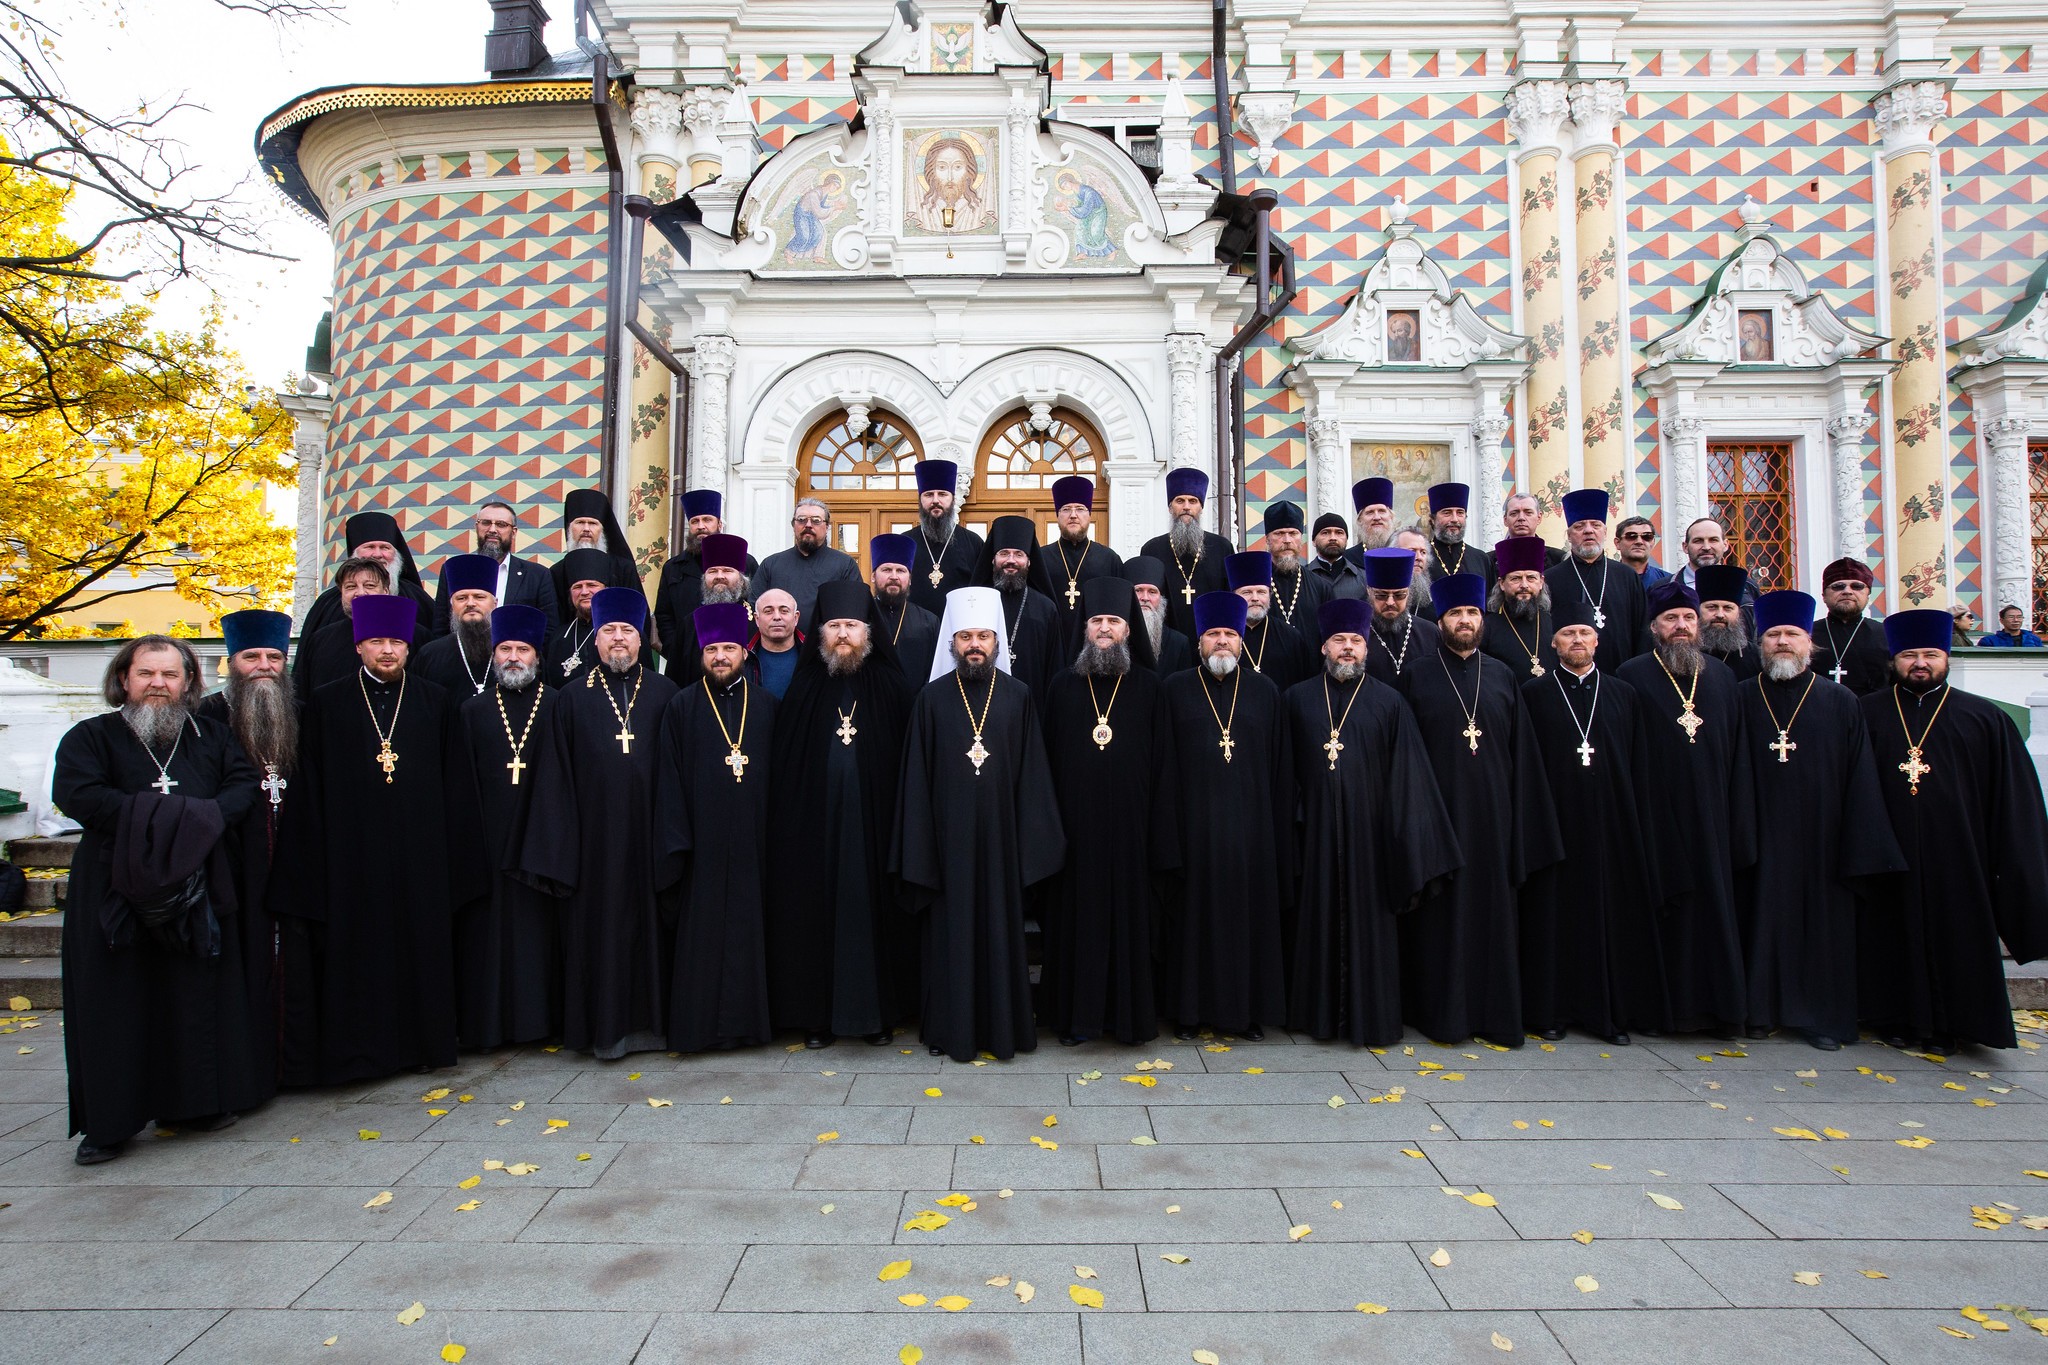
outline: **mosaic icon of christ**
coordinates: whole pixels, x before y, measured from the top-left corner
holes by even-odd
[[[982,229],[988,207],[979,190],[981,153],[979,149],[966,135],[944,134],[934,138],[925,148],[919,180],[924,190],[912,214],[925,231],[940,233],[961,233]]]

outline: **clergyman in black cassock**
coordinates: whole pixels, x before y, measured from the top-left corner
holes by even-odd
[[[261,799],[255,770],[225,725],[190,716],[187,703],[200,682],[188,648],[162,637],[144,637],[118,655],[105,683],[108,697],[124,709],[80,721],[61,738],[54,758],[53,800],[84,829],[75,855],[62,934],[65,1056],[69,1082],[69,1133],[82,1136],[78,1159],[84,1165],[108,1159],[146,1122],[214,1124],[269,1097],[273,1078],[259,1071],[252,1043],[234,884],[220,836]],[[180,884],[195,870],[204,871],[210,905],[199,911],[195,930],[180,941],[145,926],[131,901],[142,883],[152,889]]]
[[[1154,955],[1160,891],[1180,865],[1181,851],[1175,819],[1178,781],[1172,730],[1134,591],[1121,577],[1100,577],[1082,585],[1078,611],[1086,636],[1076,665],[1056,675],[1044,705],[1046,744],[1068,846],[1064,866],[1039,899],[1043,932],[1042,1015],[1064,1042],[1109,1036],[1129,1045],[1156,1037],[1158,1016],[1154,988]]]
[[[750,603],[755,590],[744,569],[752,561],[745,538],[727,533],[715,533],[704,538],[699,551],[702,568],[699,605]],[[680,687],[687,687],[704,676],[702,645],[695,634],[695,608],[675,620],[671,634],[663,638],[663,675]]]
[[[800,1031],[814,1047],[844,1035],[886,1044],[897,1026],[912,1018],[918,1003],[917,938],[889,862],[907,716],[914,691],[896,657],[884,605],[856,581],[821,584],[794,678],[776,710],[768,827],[778,835],[777,863],[766,887],[767,977],[771,1021],[776,1029]],[[853,641],[853,622],[866,627],[865,656]],[[894,622],[923,609],[901,598]]]
[[[1441,632],[1438,651],[1399,681],[1464,859],[1455,877],[1400,922],[1403,1015],[1433,1041],[1458,1042],[1475,1035],[1501,1046],[1519,1046],[1523,1034],[1516,898],[1531,873],[1559,861],[1562,849],[1534,740],[1517,684],[1507,668],[1478,650],[1486,588],[1477,575],[1449,575],[1431,584]]]
[[[1725,664],[1740,684],[1762,673],[1758,633],[1744,602],[1756,600],[1749,588],[1747,571],[1740,565],[1719,564],[1702,566],[1694,572],[1695,590],[1700,600],[1700,646],[1705,653]]]
[[[1241,661],[1282,692],[1320,670],[1314,650],[1305,636],[1272,613],[1272,556],[1267,551],[1245,551],[1230,555],[1226,561],[1226,578],[1231,590],[1247,601],[1247,617]]]
[[[1138,556],[1124,562],[1123,576],[1131,583],[1158,672],[1162,677],[1195,667],[1196,661],[1192,642],[1169,622],[1163,588],[1165,577],[1161,562],[1149,556]]]
[[[458,797],[469,787],[456,712],[444,690],[404,669],[414,616],[405,598],[368,596],[355,598],[351,624],[362,654],[358,669],[317,689],[304,715],[301,736],[302,781],[284,812],[278,873],[271,881],[273,911],[302,923],[304,932],[285,937],[287,980],[309,980],[318,1004],[301,1021],[311,1032],[285,1035],[283,1080],[288,1084],[337,1084],[407,1069],[450,1065],[456,1060],[452,910],[474,893],[481,852],[472,804]],[[307,972],[292,961],[295,945],[311,951]]]
[[[1557,657],[1552,639],[1557,624],[1550,609],[1550,592],[1544,577],[1547,545],[1534,536],[1508,538],[1496,543],[1494,557],[1500,576],[1489,594],[1480,646],[1483,652],[1507,665],[1510,677],[1517,685],[1557,667]]]
[[[1217,630],[1215,654],[1196,667],[1165,678],[1165,699],[1176,744],[1178,823],[1182,837],[1183,888],[1163,916],[1165,948],[1160,980],[1161,1008],[1180,1036],[1192,1037],[1198,1025],[1255,1038],[1263,1036],[1263,1025],[1288,1019],[1283,907],[1292,906],[1296,872],[1292,751],[1278,689],[1241,663],[1244,599],[1222,590],[1197,598],[1193,624],[1201,631]]]
[[[485,1050],[559,1036],[562,1026],[561,903],[514,875],[528,831],[529,808],[538,784],[539,758],[550,734],[555,697],[542,675],[547,619],[537,607],[517,605],[497,608],[489,618],[493,644],[492,679],[485,693],[462,700],[459,709],[482,831],[488,879],[481,892],[459,908],[454,920],[458,1038],[464,1047]]]
[[[1882,623],[1865,614],[1874,577],[1867,565],[1844,557],[1825,567],[1821,581],[1826,612],[1813,622],[1813,672],[1843,685],[1861,697],[1889,689],[1892,684],[1891,655],[1887,647]]]
[[[1428,579],[1432,583],[1443,577],[1464,573],[1479,575],[1490,590],[1497,576],[1491,554],[1466,543],[1470,487],[1464,483],[1447,482],[1431,486],[1426,492],[1432,529],[1425,566]]]
[[[887,638],[911,696],[929,676],[938,640],[939,617],[911,598],[915,544],[911,536],[892,533],[874,536],[870,543],[870,573],[879,613],[874,622],[876,640]]]
[[[556,694],[545,746],[539,757],[518,876],[561,900],[565,1043],[605,1059],[665,1046],[666,939],[656,883],[656,780],[668,703],[679,689],[640,661],[639,627],[646,607],[637,590],[606,588],[590,599],[599,664]]]
[[[1563,859],[1534,873],[1522,890],[1520,940],[1524,1027],[1544,1038],[1557,1039],[1573,1026],[1605,1039],[1668,1028],[1670,1007],[1658,909],[1670,890],[1661,839],[1688,840],[1690,831],[1657,825],[1648,817],[1647,796],[1653,787],[1646,709],[1632,685],[1595,667],[1598,635],[1590,620],[1565,618],[1553,636],[1560,667],[1520,685],[1560,833]]]
[[[1081,645],[1080,590],[1085,583],[1099,577],[1120,577],[1123,563],[1121,556],[1106,544],[1097,543],[1089,534],[1095,491],[1094,478],[1083,475],[1070,475],[1055,479],[1051,491],[1059,531],[1051,543],[1036,545],[1033,552],[1042,568],[1059,621],[1058,667],[1070,665]]]
[[[1000,594],[1010,675],[1029,686],[1034,701],[1041,703],[1054,675],[1072,659],[1064,647],[1058,613],[1051,598],[1042,562],[1035,556],[1036,528],[1030,519],[1018,516],[1001,516],[992,521],[983,554],[975,570],[974,586],[995,587]]]
[[[1865,902],[1859,937],[1860,1011],[1866,1023],[1888,1039],[2012,1048],[2016,1039],[1998,945],[2022,965],[2048,955],[2048,830],[2039,777],[2012,720],[1991,701],[1948,686],[1949,613],[1921,609],[1892,614],[1883,622],[1896,679],[1894,687],[1861,698],[1883,799],[1909,870],[1889,880]]]
[[[390,572],[379,560],[352,557],[336,567],[331,599],[325,596],[315,602],[332,600],[332,610],[322,613],[310,610],[299,636],[299,648],[291,661],[291,687],[302,705],[319,686],[353,673],[359,665],[350,618],[354,597],[392,592]],[[414,637],[423,644],[429,637],[422,633]]]
[[[919,502],[918,525],[909,533],[913,542],[910,586],[911,600],[937,617],[943,615],[946,597],[957,588],[971,585],[975,568],[983,555],[983,540],[978,534],[958,524],[957,463],[948,460],[930,459],[918,461],[914,467]]]
[[[433,597],[426,590],[407,543],[394,516],[379,510],[353,514],[344,521],[345,557],[355,557],[362,551],[384,564],[391,579],[387,590],[412,602],[416,610],[415,643],[422,645],[436,636]],[[321,591],[309,608],[298,630],[302,648],[293,672],[307,661],[306,642],[331,625],[344,620],[338,584]],[[302,690],[302,697],[312,689]],[[388,554],[382,547],[391,546]]]
[[[444,688],[455,706],[484,692],[490,684],[493,649],[491,614],[496,608],[497,561],[481,554],[452,555],[441,567],[441,583],[449,598],[449,633],[424,645],[411,665],[411,672]]]
[[[1374,678],[1390,686],[1431,658],[1438,644],[1438,627],[1409,609],[1415,579],[1413,554],[1405,549],[1389,547],[1364,551],[1365,598],[1373,610],[1367,637],[1367,669]]]
[[[1814,600],[1802,591],[1773,591],[1758,597],[1754,609],[1766,670],[1739,686],[1754,790],[1758,857],[1737,883],[1745,950],[1750,1029],[1792,1027],[1825,1051],[1857,1038],[1858,892],[1870,877],[1906,869],[1882,803],[1865,720],[1855,694],[1809,670]]]
[[[543,665],[543,679],[553,688],[564,689],[579,681],[597,663],[598,651],[590,611],[594,594],[603,589],[612,570],[611,560],[602,551],[591,548],[572,549],[555,567],[558,578],[567,579],[569,596],[564,599],[564,621],[550,639]]]
[[[1601,637],[1595,663],[1603,672],[1614,674],[1624,662],[1641,654],[1646,646],[1645,627],[1650,614],[1640,576],[1621,561],[1605,553],[1610,496],[1602,489],[1583,489],[1565,494],[1562,505],[1571,556],[1545,572],[1554,614],[1564,615],[1567,608],[1585,608],[1571,613],[1571,619],[1589,619]]]
[[[234,871],[238,911],[235,921],[241,937],[254,1063],[258,1078],[274,1092],[279,1071],[279,1045],[285,1009],[303,1009],[308,994],[285,983],[280,972],[279,924],[269,905],[269,885],[274,867],[284,805],[298,770],[299,705],[285,674],[292,621],[283,612],[249,609],[226,614],[221,621],[228,671],[228,685],[203,700],[197,715],[230,730],[261,776],[262,798],[226,830],[225,845]]]
[[[1400,927],[1460,867],[1460,846],[1436,786],[1414,717],[1395,690],[1372,678],[1364,666],[1370,608],[1362,599],[1339,599],[1324,604],[1318,623],[1324,638],[1322,672],[1290,689],[1282,701],[1302,829],[1301,872],[1289,971],[1290,1027],[1322,1040],[1343,1036],[1357,1046],[1390,1044],[1402,1034]]]
[[[1167,471],[1166,482],[1172,529],[1145,542],[1140,553],[1162,565],[1162,594],[1167,610],[1167,623],[1193,641],[1199,633],[1194,626],[1192,600],[1205,592],[1227,590],[1225,563],[1233,548],[1222,536],[1202,530],[1199,519],[1209,491],[1208,475],[1193,467],[1176,467]],[[1176,505],[1178,499],[1193,499]]]
[[[1065,843],[1034,699],[1005,669],[1002,606],[994,589],[969,587],[950,593],[941,630],[942,670],[914,700],[908,721],[891,864],[923,926],[921,1036],[930,1049],[965,1063],[981,1049],[1001,1060],[1037,1046],[1023,931],[1026,891],[1056,873],[1065,860]]]
[[[1272,556],[1272,612],[1309,642],[1312,656],[1321,646],[1318,618],[1319,606],[1331,596],[1328,582],[1309,570],[1307,560],[1313,556],[1313,550],[1305,544],[1305,516],[1299,504],[1276,500],[1266,505],[1262,521],[1267,550]],[[1310,658],[1311,670],[1318,664]]]
[[[692,615],[692,633],[700,652],[701,676],[666,703],[656,795],[658,887],[672,888],[674,939],[667,1010],[669,1048],[692,1053],[762,1043],[771,1036],[764,928],[764,891],[768,878],[770,796],[777,699],[747,678],[744,666],[751,625],[744,604],[700,605]]]
[[[1659,849],[1669,894],[1661,930],[1671,1011],[1668,1027],[1734,1036],[1748,1013],[1740,931],[1734,903],[1734,874],[1755,863],[1756,836],[1751,767],[1753,748],[1744,735],[1746,721],[1732,672],[1698,649],[1698,605],[1693,590],[1675,578],[1658,583],[1648,596],[1653,649],[1624,663],[1614,674],[1634,688],[1642,705],[1652,783],[1643,796],[1664,836]]]
[[[573,548],[589,548],[604,556],[607,562],[605,585],[628,588],[637,594],[642,592],[640,575],[631,547],[606,494],[600,488],[569,489],[563,497],[563,520]],[[560,603],[569,602],[570,564],[566,555],[551,568],[556,599]],[[593,543],[584,546],[577,539],[578,521],[598,522],[599,529]]]

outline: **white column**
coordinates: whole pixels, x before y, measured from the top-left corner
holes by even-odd
[[[1864,439],[1873,419],[1867,409],[1858,408],[1835,416],[1827,423],[1834,499],[1835,555],[1862,561],[1868,550],[1864,509]]]
[[[1677,413],[1663,419],[1660,424],[1663,441],[1663,472],[1667,496],[1664,540],[1668,567],[1675,567],[1677,562],[1670,556],[1680,550],[1684,526],[1705,513],[1701,485],[1703,419],[1687,413]]]
[[[279,405],[292,416],[295,426],[293,444],[297,467],[295,558],[292,613],[295,623],[302,620],[322,589],[324,528],[322,493],[332,399],[329,394],[278,394]]]
[[[1993,600],[1985,604],[1984,619],[1996,621],[1996,613],[2006,605],[2018,604],[2027,618],[2032,616],[2032,576],[2031,516],[2027,462],[2027,439],[2032,424],[2023,416],[2003,416],[1984,422],[1982,429],[1990,457],[1988,488],[1992,510],[1991,576]]]
[[[1333,415],[1312,415],[1306,424],[1311,463],[1308,496],[1307,519],[1312,526],[1316,518],[1327,511],[1347,516],[1348,482],[1346,475],[1346,445],[1341,421]]]
[[[1202,457],[1210,442],[1205,424],[1203,398],[1208,389],[1207,375],[1213,369],[1214,351],[1203,334],[1195,332],[1169,332],[1166,341],[1170,378],[1170,446],[1167,462],[1170,467],[1190,466],[1207,467],[1214,477],[1223,464],[1222,452],[1217,452],[1215,461],[1205,461]]]
[[[730,383],[736,364],[737,340],[731,334],[707,334],[696,337],[690,363],[695,409],[691,426],[690,487],[724,492],[728,467]]]
[[[1513,423],[1503,412],[1496,411],[1476,417],[1468,426],[1474,442],[1475,458],[1474,496],[1471,517],[1476,526],[1468,529],[1468,538],[1478,544],[1489,545],[1502,537],[1505,530],[1500,511],[1504,472],[1503,442]],[[1469,535],[1470,530],[1476,530],[1478,535]]]

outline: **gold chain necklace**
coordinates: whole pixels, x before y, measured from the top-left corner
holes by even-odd
[[[1439,566],[1445,570],[1447,575],[1461,573],[1467,547],[1461,542],[1458,547],[1459,557],[1455,567],[1447,563],[1443,558],[1439,542],[1432,536],[1431,545],[1431,551]]]
[[[1459,734],[1467,740],[1469,752],[1476,757],[1478,749],[1478,742],[1485,732],[1477,726],[1477,716],[1483,697],[1483,663],[1484,655],[1475,649],[1473,656],[1475,663],[1475,698],[1472,707],[1467,709],[1455,678],[1450,672],[1440,649],[1438,653],[1439,663],[1469,724]]]
[[[1322,678],[1326,704],[1326,716],[1331,721],[1329,738],[1322,747],[1328,757],[1330,771],[1336,771],[1338,756],[1346,747],[1341,740],[1340,735],[1343,724],[1348,722],[1348,717],[1360,693],[1364,691],[1363,680],[1356,684],[1341,719],[1334,717],[1332,703],[1329,692],[1329,677],[1326,669]]]
[[[1090,735],[1100,750],[1106,749],[1113,739],[1113,731],[1108,721],[1120,689],[1123,675],[1119,675],[1113,689],[1109,705],[1105,708],[1097,702],[1092,676],[1085,677],[1091,701],[1091,707],[1097,712],[1097,722]]]
[[[1202,548],[1199,544],[1190,566],[1182,568],[1177,550],[1168,547],[1176,569],[1180,572],[1184,580],[1183,593],[1184,604],[1191,605],[1195,595],[1192,580],[1193,573],[1198,569],[1202,554]]]
[[[973,765],[976,777],[980,775],[983,764],[992,753],[983,744],[982,734],[991,709],[996,683],[997,671],[992,671],[989,678],[989,687],[980,718],[976,718],[959,672],[956,668],[955,673],[956,684],[972,729],[973,743],[966,753]]]
[[[1900,720],[1902,732],[1907,742],[1907,761],[1895,766],[1909,778],[1909,794],[1917,797],[1919,780],[1933,770],[1922,758],[1923,748],[1950,692],[1945,684],[1943,694],[1918,741],[1914,740],[1903,716],[1903,709],[1898,696],[1900,689],[1896,683],[1893,688],[1895,707]]]
[[[740,679],[742,706],[737,737],[726,727],[715,696],[710,689],[708,676],[700,680],[714,717],[729,748],[729,754],[721,761],[733,772],[736,784],[743,780],[744,771],[750,760],[741,750],[750,699],[750,688],[743,674]]]
[[[1537,645],[1524,644],[1514,620],[1503,610],[1500,617],[1508,626],[1518,645],[1523,648],[1529,659],[1531,677],[1541,678],[1546,672],[1537,655],[1537,648],[1540,644],[1540,614],[1537,632]]]
[[[620,732],[613,737],[619,740],[622,753],[630,754],[630,744],[635,737],[630,729],[629,716],[637,701],[645,675],[644,668],[636,664],[636,676],[632,692],[623,711],[611,691],[608,679],[604,680],[602,689],[620,723]],[[599,660],[586,675],[586,687],[595,686],[599,681],[599,674],[609,669]]]
[[[1216,710],[1213,699],[1209,695],[1209,685],[1205,676],[1202,683],[1202,693],[1218,725],[1220,733],[1219,746],[1222,750],[1226,764],[1232,761],[1234,746],[1231,732],[1242,676],[1241,672],[1233,670],[1233,692],[1228,720]],[[1202,667],[1206,676],[1206,663]]]
[[[528,765],[523,762],[522,754],[539,708],[539,693],[536,694],[524,726],[518,738],[514,739],[504,701],[504,689],[501,684],[494,691],[505,735],[513,758],[505,765],[510,773],[510,785],[519,785],[521,774]]]
[[[859,731],[853,722],[858,708],[858,700],[856,700],[853,707],[845,712],[838,712],[835,703],[835,711],[841,723],[835,733],[840,740],[843,746],[851,746]]]
[[[1680,689],[1675,677],[1660,657],[1656,660],[1682,702],[1682,712],[1675,722],[1685,731],[1689,744],[1696,743],[1697,732],[1706,722],[1696,713],[1695,700],[1700,678],[1704,672],[1703,666],[1693,674],[1689,691]]]
[[[391,739],[395,733],[405,691],[406,675],[402,673],[389,734],[379,725],[363,679],[364,670],[359,670],[358,677],[359,687],[372,721],[373,728],[380,740],[380,748],[375,760],[382,767],[387,785],[392,783],[396,763],[399,757],[391,746]]]
[[[1777,721],[1774,710],[1769,701],[1763,675],[1759,674],[1756,679],[1760,697],[1773,726],[1777,728],[1778,736],[1776,742],[1766,746],[1776,752],[1779,764],[1789,763],[1789,753],[1797,749],[1797,744],[1789,739],[1789,731],[1812,690],[1816,679],[1810,672],[1807,684],[1787,721],[1781,725]]]
[[[1260,638],[1257,655],[1252,655],[1248,647],[1245,652],[1245,661],[1249,663],[1253,669],[1263,675],[1262,661],[1265,650],[1270,639],[1270,628],[1269,621],[1271,609],[1269,605],[1267,618],[1262,618],[1259,624],[1261,628]]]

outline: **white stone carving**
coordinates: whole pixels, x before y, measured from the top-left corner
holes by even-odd
[[[1574,130],[1574,150],[1577,155],[1601,150],[1618,151],[1618,126],[1626,110],[1626,84],[1619,80],[1597,80],[1575,83],[1570,87],[1569,104]]]
[[[1254,155],[1259,164],[1270,172],[1277,164],[1279,139],[1293,121],[1298,96],[1296,92],[1285,90],[1246,90],[1237,95],[1237,124],[1255,140]]]
[[[640,161],[657,160],[673,166],[680,163],[679,133],[683,125],[683,100],[677,93],[656,89],[642,89],[634,94],[631,112],[631,127],[641,140]]]
[[[1387,313],[1409,309],[1420,314],[1420,364],[1457,369],[1476,360],[1520,358],[1527,339],[1496,326],[1481,317],[1462,291],[1453,290],[1447,271],[1414,240],[1415,226],[1406,216],[1406,207],[1397,200],[1390,212],[1385,249],[1339,317],[1288,343],[1296,354],[1308,359],[1353,361],[1367,366],[1385,363]]]
[[[1827,296],[1811,287],[1799,267],[1761,226],[1758,212],[1745,204],[1743,242],[1715,273],[1707,292],[1682,324],[1647,344],[1646,359],[1651,367],[1670,361],[1704,361],[1724,363],[1767,363],[1794,368],[1821,368],[1884,345],[1888,339],[1842,319]],[[1772,317],[1773,350],[1769,361],[1744,360],[1738,335],[1741,311],[1767,309]]]
[[[1348,444],[1344,438],[1344,424],[1335,414],[1310,416],[1305,425],[1312,465],[1311,479],[1316,517],[1327,511],[1342,511],[1343,493],[1349,482],[1347,468]]]
[[[1862,559],[1867,552],[1864,504],[1864,441],[1873,419],[1868,407],[1858,407],[1831,417],[1826,425],[1832,478],[1836,556]]]
[[[1202,417],[1206,375],[1213,366],[1214,350],[1202,333],[1168,333],[1166,340],[1170,382],[1170,416],[1171,430],[1169,463],[1176,467],[1200,463],[1204,447]]]
[[[1911,152],[1932,150],[1934,130],[1947,113],[1947,85],[1940,81],[1909,81],[1895,85],[1881,93],[1872,101],[1873,119],[1881,136],[1885,159]]]
[[[1987,481],[1993,507],[1992,567],[1995,600],[1986,616],[2008,605],[2019,605],[2031,615],[2033,565],[2029,499],[2028,438],[2035,424],[2026,417],[2014,414],[1985,420],[1980,428],[1989,452],[1989,477]]]
[[[297,465],[295,518],[296,536],[292,610],[295,622],[301,622],[323,587],[323,487],[327,453],[327,440],[333,401],[331,394],[305,391],[303,382],[299,393],[277,393],[277,401],[294,420],[293,450]]]
[[[1518,143],[1518,160],[1541,154],[1563,155],[1562,130],[1572,113],[1566,86],[1560,81],[1527,80],[1518,83],[1510,89],[1507,101],[1507,120],[1509,131]]]
[[[737,338],[729,334],[697,335],[690,365],[697,410],[691,426],[691,451],[692,487],[725,491],[729,434],[730,385],[738,354]]]
[[[2044,262],[2034,273],[2025,292],[1996,327],[1956,343],[1949,351],[1964,368],[1975,368],[2006,359],[2048,360],[2048,262]]]
[[[1679,413],[1661,419],[1660,426],[1665,445],[1663,467],[1669,487],[1670,510],[1666,528],[1681,528],[1704,512],[1700,481],[1705,420],[1695,415]]]

